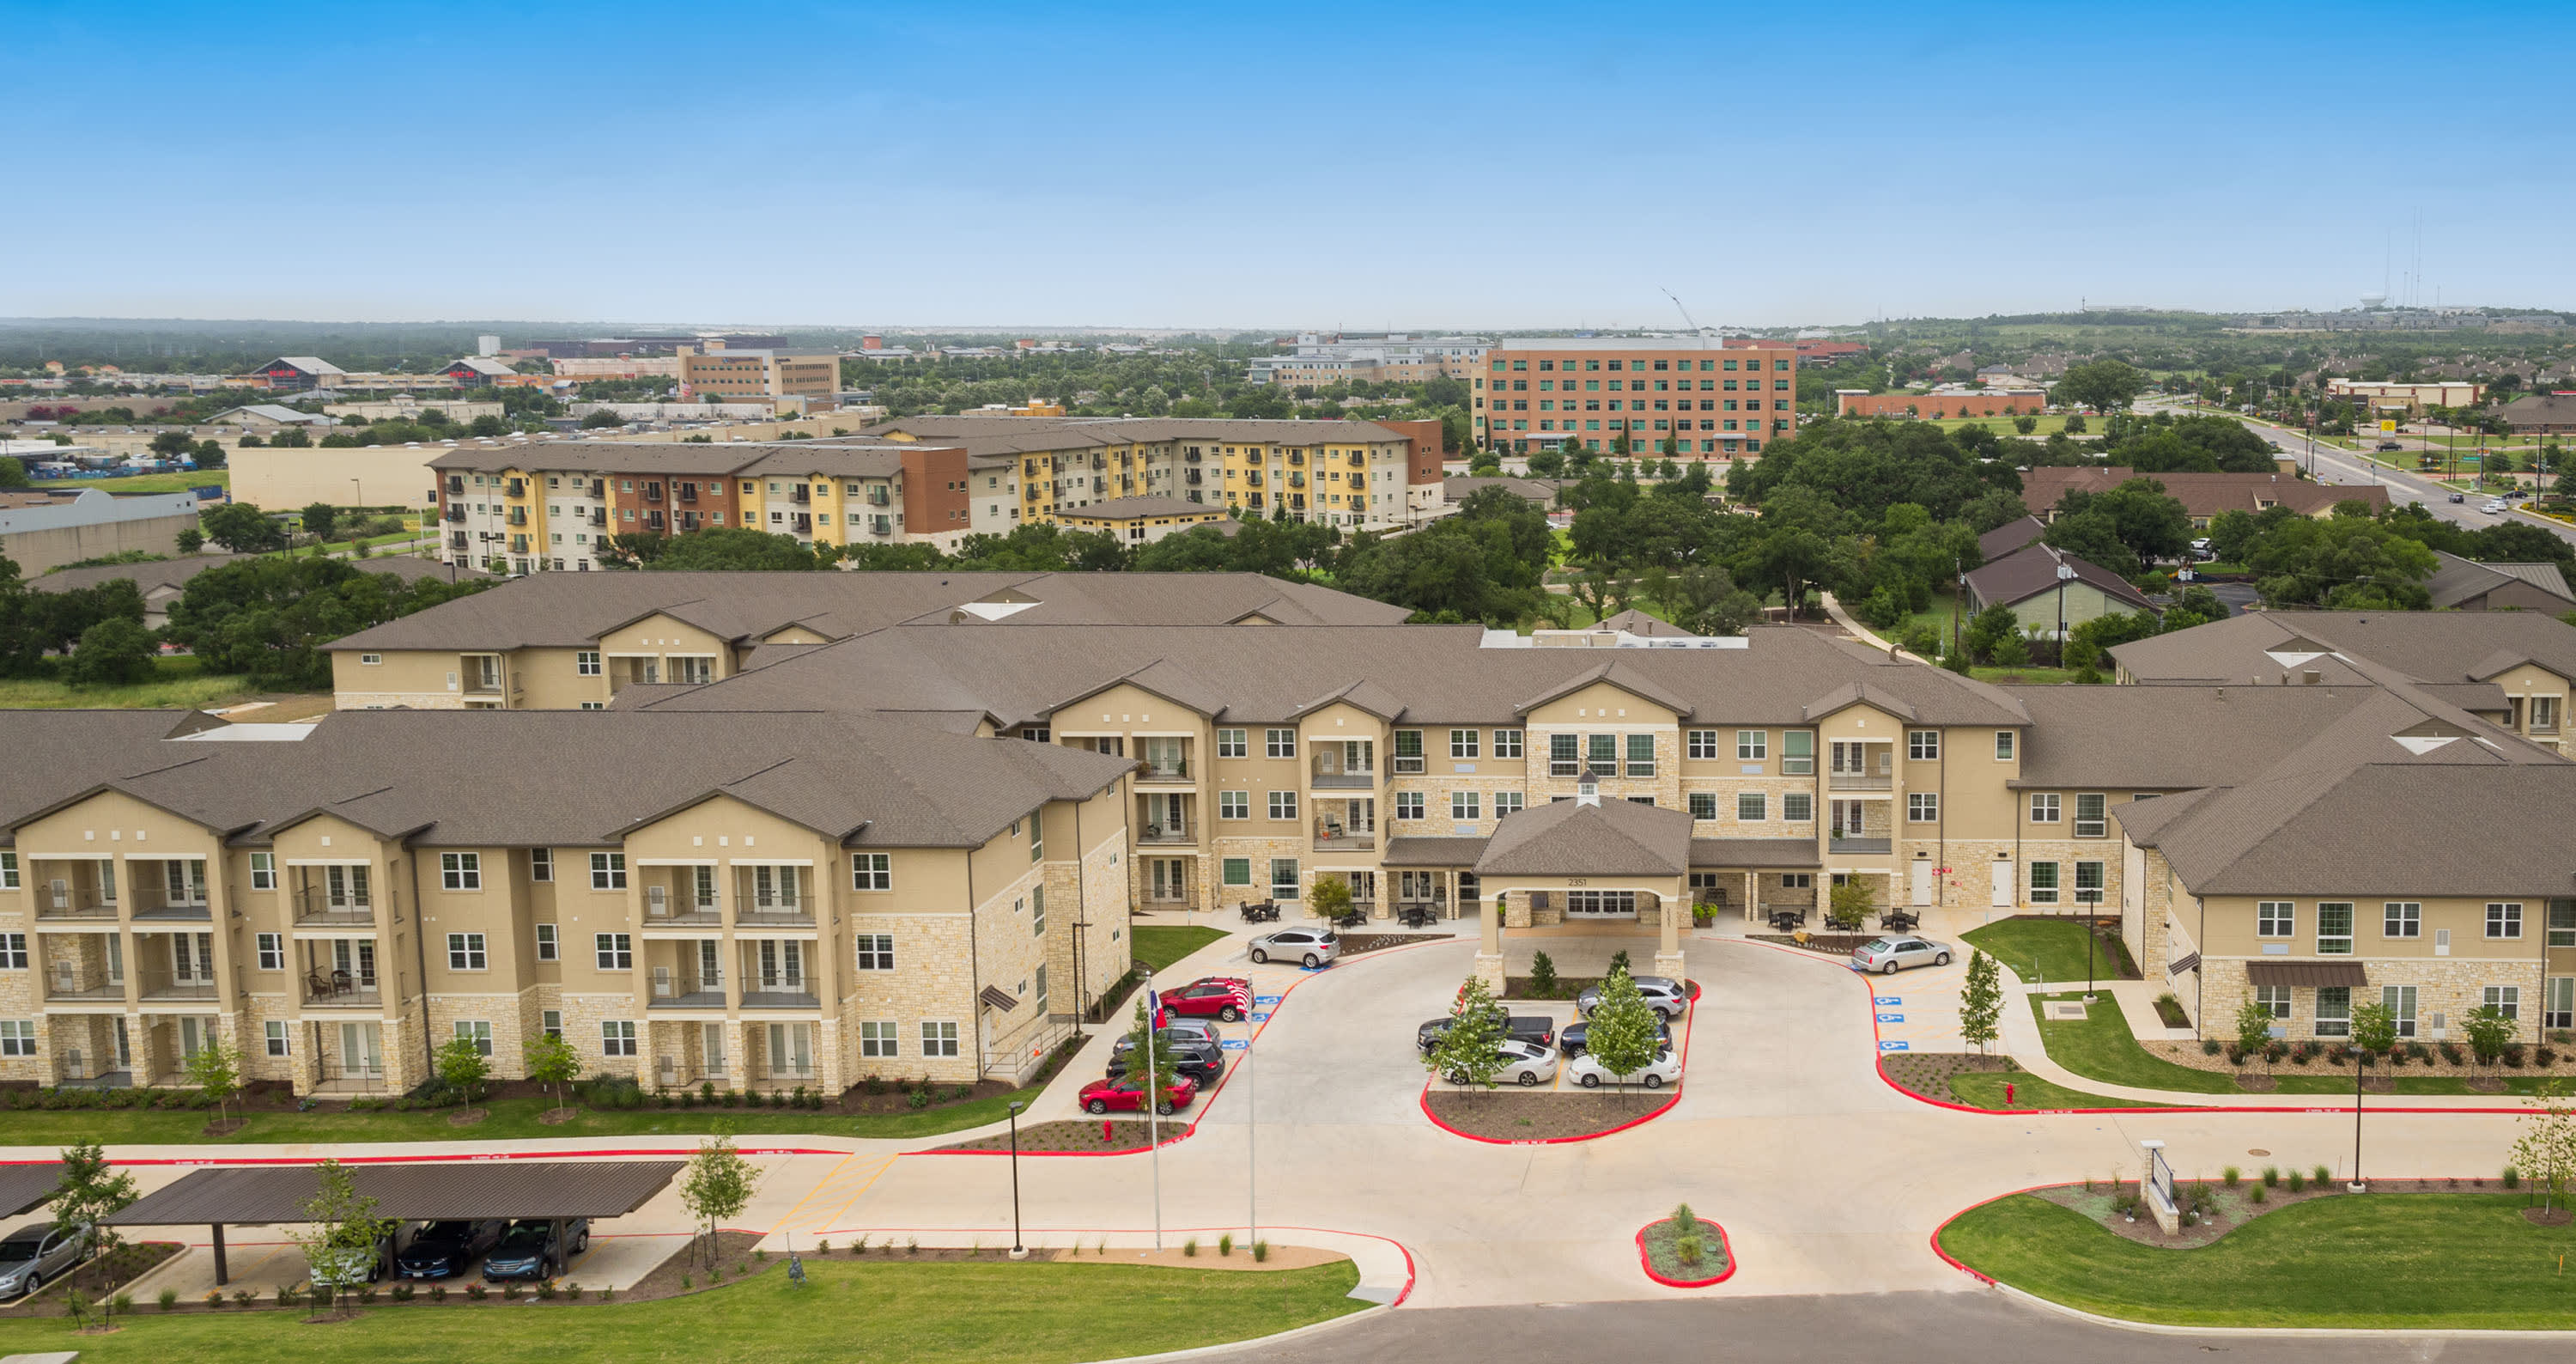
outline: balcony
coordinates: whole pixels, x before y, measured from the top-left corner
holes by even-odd
[[[92,1003],[122,1005],[126,998],[126,983],[122,976],[109,976],[94,970],[84,970],[71,961],[57,961],[47,983],[45,998],[47,1003]]]
[[[142,982],[139,998],[146,1004],[157,1002],[211,1002],[219,999],[218,986],[211,981],[166,979],[162,980],[147,978]]]
[[[736,910],[735,923],[738,928],[813,928],[816,921],[811,903],[799,900],[777,900],[748,902]]]
[[[1828,789],[1834,791],[1891,791],[1893,783],[1892,775],[1885,773],[1874,774],[1863,771],[1834,769],[1828,772]]]
[[[512,498],[519,498],[526,495],[526,485],[524,480],[516,478],[507,480],[506,489],[506,496]]]
[[[642,488],[642,499],[649,502],[659,502],[663,500],[663,485],[657,481],[647,481]]]
[[[607,523],[606,510],[602,508],[594,508],[589,512],[588,523],[594,527],[604,527]],[[576,523],[580,518],[576,517]]]
[[[1314,831],[1313,844],[1314,851],[1372,851],[1378,846],[1374,828],[1347,828],[1338,820],[1327,819],[1317,821]]]
[[[517,527],[523,527],[529,524],[528,514],[526,508],[510,508],[507,514],[506,524]]]
[[[462,524],[466,519],[466,513],[462,504],[450,504],[445,508],[444,518],[447,522]]]
[[[1346,764],[1329,768],[1320,762],[1310,769],[1310,786],[1315,789],[1373,789],[1377,783],[1376,774],[1368,767],[1351,768]]]
[[[354,976],[349,972],[336,970],[327,972],[316,970],[307,973],[302,985],[302,1002],[308,1008],[343,1008],[380,1011],[384,1000],[374,975]]]
[[[97,889],[72,886],[57,881],[39,896],[36,915],[37,921],[116,921],[121,914],[117,900],[103,896]]]
[[[293,927],[302,928],[347,928],[372,929],[375,924],[371,898],[346,894],[334,896],[319,888],[308,888],[296,891],[293,897],[294,911]]]
[[[1135,774],[1135,781],[1140,785],[1171,785],[1192,783],[1195,779],[1185,756],[1156,755],[1150,754],[1143,758]]]
[[[449,475],[446,480],[446,491],[452,495],[462,495],[465,490],[465,482],[462,475]]]
[[[1886,855],[1892,851],[1892,839],[1885,837],[1869,837],[1856,834],[1847,835],[1838,831],[1829,835],[1829,853],[1837,855]]]
[[[699,501],[698,485],[691,483],[681,483],[677,489],[677,501],[683,504],[695,504]]]
[[[648,1006],[654,1009],[722,1009],[727,1005],[721,972],[677,971],[663,967],[655,967],[652,972],[651,993]]]
[[[595,479],[588,484],[587,496],[594,499],[605,499],[607,492],[605,479]]]
[[[819,997],[813,992],[814,980],[807,976],[777,973],[763,976],[746,977],[742,1003],[744,1008],[795,1009],[814,1009],[820,1007]]]
[[[1139,845],[1154,846],[1190,845],[1195,842],[1194,831],[1187,821],[1170,823],[1148,823],[1137,826],[1137,841]]]
[[[140,886],[133,888],[129,917],[135,922],[210,923],[211,919],[210,907],[204,899],[173,898],[162,888],[155,886]]]
[[[798,484],[793,488],[792,501],[797,504],[809,504],[812,499],[810,486],[802,484]]]

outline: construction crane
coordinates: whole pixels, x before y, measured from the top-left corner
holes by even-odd
[[[1704,346],[1707,338],[1705,330],[1695,322],[1677,297],[1668,289],[1659,287],[1660,291],[1665,292],[1667,296],[1674,304],[1695,336],[1699,338]]]

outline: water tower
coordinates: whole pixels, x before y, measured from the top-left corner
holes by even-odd
[[[2371,293],[2361,296],[2360,302],[2365,311],[2377,311],[2384,307],[2388,296],[2384,293]]]

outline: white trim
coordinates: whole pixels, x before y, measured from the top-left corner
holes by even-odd
[[[723,859],[713,858],[651,858],[629,857],[629,864],[635,867],[658,866],[712,866],[721,865]]]
[[[778,858],[724,858],[725,865],[742,866],[779,866],[812,867],[817,865],[814,859]]]
[[[362,858],[348,859],[315,858],[311,859],[285,859],[280,862],[280,866],[363,866],[372,867],[376,865],[375,859]]]

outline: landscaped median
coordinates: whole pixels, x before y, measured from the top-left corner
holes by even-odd
[[[2086,1003],[2079,991],[2031,996],[2029,1005],[2051,1061],[2080,1076],[2116,1085],[2193,1094],[2352,1096],[2356,1080],[2353,1059],[2327,1047],[2312,1046],[2271,1064],[2252,1087],[2240,1082],[2238,1068],[2227,1066],[2223,1053],[2207,1054],[2196,1044],[2170,1044],[2175,1052],[2205,1063],[2198,1066],[2155,1054],[2138,1041],[2116,998],[2105,990]],[[2374,1086],[2374,1092],[2401,1095],[2529,1094],[2552,1072],[2565,1076],[2575,1060],[2560,1049],[2537,1048],[2528,1057],[2517,1047],[2513,1056],[2525,1066],[2481,1070],[2444,1062],[2437,1044],[2395,1066],[2384,1056],[2373,1063],[2369,1074],[2390,1084]],[[2049,1019],[2044,1005],[2050,1001],[2084,1001],[2085,1017],[2078,1019]],[[2408,1074],[2409,1070],[2438,1070],[2432,1074]]]
[[[1673,1215],[1642,1227],[1636,1237],[1643,1272],[1650,1280],[1669,1287],[1692,1288],[1712,1286],[1732,1276],[1736,1268],[1728,1239],[1720,1225],[1697,1217],[1686,1202],[1676,1208]]]
[[[564,1360],[671,1361],[675,1364],[837,1364],[854,1359],[902,1360],[907,1364],[1045,1364],[1179,1350],[1257,1338],[1363,1311],[1371,1304],[1349,1296],[1359,1275],[1350,1260],[1261,1273],[1141,1266],[1071,1260],[907,1262],[900,1254],[889,1261],[807,1257],[805,1287],[774,1271],[717,1290],[651,1302],[589,1304],[548,1313],[541,1324],[448,1307],[364,1307],[348,1318],[313,1325],[302,1312],[136,1312],[109,1334],[84,1335],[64,1317],[0,1321],[0,1354],[76,1350],[91,1364],[158,1364],[171,1359],[258,1364],[285,1357],[320,1364],[429,1359],[558,1364]]]
[[[2576,1247],[2576,1226],[2537,1226],[2523,1214],[2531,1199],[2522,1193],[2375,1191],[2364,1195],[2330,1194],[2289,1201],[2275,1186],[2256,1204],[2257,1179],[2234,1191],[2212,1186],[2210,1236],[2186,1235],[2173,1247],[2136,1235],[2114,1202],[2123,1195],[2107,1184],[2090,1191],[2062,1188],[2011,1195],[1960,1213],[1935,1234],[1935,1248],[1963,1269],[2050,1301],[2103,1316],[2170,1325],[2251,1327],[2565,1330],[2576,1312],[2576,1285],[2560,1268]]]

